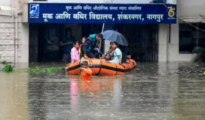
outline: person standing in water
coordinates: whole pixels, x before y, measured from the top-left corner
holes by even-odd
[[[71,50],[71,63],[73,63],[79,61],[80,61],[79,50],[79,43],[77,40],[74,44],[74,46]]]
[[[88,63],[87,61],[83,61],[81,65],[83,66],[80,68],[81,72],[81,77],[80,75],[81,79],[87,79],[85,80],[91,79],[92,75],[92,70],[89,68]]]
[[[64,47],[64,50],[63,61],[68,62],[66,61],[71,61],[71,57],[70,53],[73,46],[73,44],[76,40],[75,39],[72,35],[71,29],[69,28],[67,28],[66,31],[66,35],[60,43],[61,44],[59,45]]]

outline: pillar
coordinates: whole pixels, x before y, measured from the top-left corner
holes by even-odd
[[[167,24],[159,24],[159,33],[158,31],[159,37],[159,46],[158,61],[161,62],[167,62],[168,60],[168,41],[169,29],[169,25]]]

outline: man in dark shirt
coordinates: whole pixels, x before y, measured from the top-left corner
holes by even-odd
[[[61,44],[59,45],[64,47],[64,51],[63,60],[64,61],[66,62],[71,60],[71,56],[70,53],[73,46],[74,41],[75,43],[75,38],[73,37],[71,33],[71,29],[69,28],[67,28],[66,31],[66,35],[60,43]]]
[[[100,45],[100,41],[103,39],[103,35],[100,33],[98,34],[93,34],[88,37],[85,42],[82,46],[82,51],[84,59],[85,58],[96,58],[97,56],[96,52],[96,48]]]

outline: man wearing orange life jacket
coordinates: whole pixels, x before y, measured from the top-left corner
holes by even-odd
[[[81,79],[87,79],[85,80],[91,79],[92,75],[92,71],[88,66],[88,62],[87,61],[83,61],[81,65],[82,65],[82,69],[81,67],[80,69],[82,73],[81,72],[81,76],[82,74]]]

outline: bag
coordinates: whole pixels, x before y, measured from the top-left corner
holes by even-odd
[[[106,60],[111,60],[115,57],[114,52],[115,51],[108,51],[105,56],[109,55],[109,58]]]

